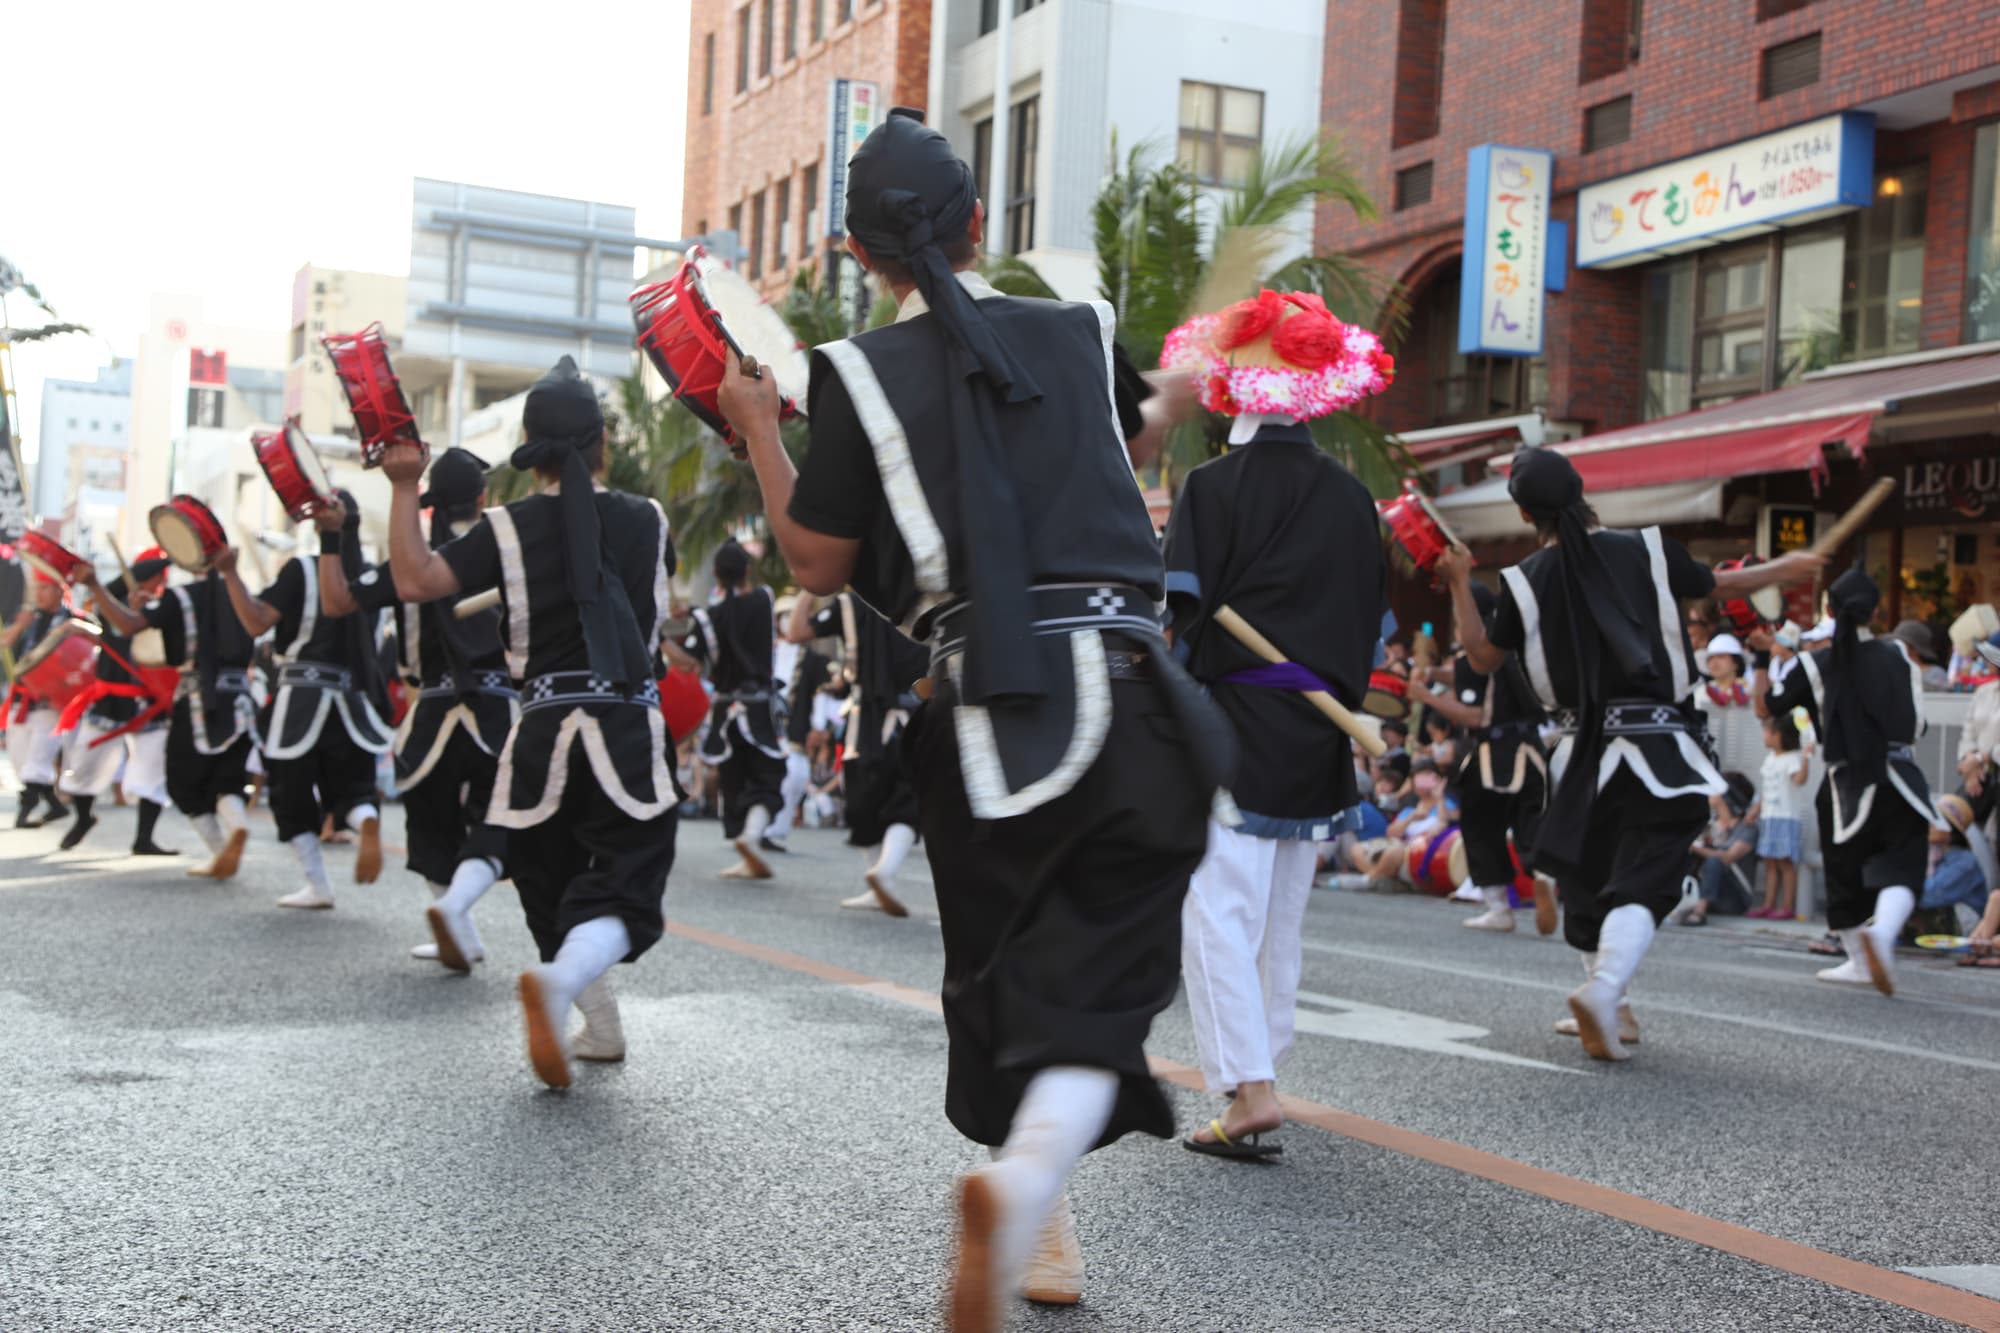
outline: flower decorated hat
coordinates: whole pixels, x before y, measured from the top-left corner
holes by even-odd
[[[1301,292],[1278,293],[1265,288],[1257,296],[1211,314],[1197,316],[1172,331],[1164,342],[1162,368],[1191,372],[1199,402],[1208,410],[1231,416],[1270,416],[1305,421],[1340,411],[1387,389],[1394,379],[1394,362],[1374,333],[1336,319],[1317,295]]]

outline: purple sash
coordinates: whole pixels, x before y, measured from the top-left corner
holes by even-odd
[[[1333,688],[1305,665],[1293,662],[1266,663],[1232,672],[1220,679],[1226,683],[1255,686],[1301,692],[1317,690],[1333,695]]]

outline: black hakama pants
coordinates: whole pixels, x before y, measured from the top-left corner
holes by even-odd
[[[1539,772],[1530,777],[1519,792],[1497,792],[1471,781],[1460,790],[1460,827],[1470,881],[1477,887],[1496,888],[1511,885],[1517,875],[1512,848],[1520,848],[1524,867],[1546,798]]]
[[[1596,952],[1603,918],[1614,909],[1631,904],[1643,905],[1653,914],[1656,926],[1679,904],[1690,849],[1706,827],[1710,814],[1706,796],[1695,794],[1664,798],[1651,792],[1628,767],[1620,767],[1598,793],[1590,809],[1588,831],[1578,867],[1557,871],[1565,940],[1579,951]]]
[[[1819,796],[1822,859],[1826,886],[1828,928],[1836,932],[1861,926],[1873,915],[1879,890],[1902,885],[1920,897],[1927,877],[1930,826],[1886,780],[1877,786],[1868,818],[1844,844],[1833,841],[1833,779],[1822,781]]]
[[[169,797],[176,809],[190,818],[216,814],[218,799],[224,796],[242,797],[249,783],[248,766],[254,743],[247,730],[216,754],[203,754],[196,746],[195,704],[185,697],[174,704],[169,725],[166,756],[166,780]]]
[[[626,927],[632,948],[623,961],[633,962],[657,943],[664,932],[663,901],[668,877],[675,859],[678,809],[670,802],[657,817],[641,821],[624,812],[606,796],[583,745],[572,745],[563,761],[570,766],[559,804],[547,818],[526,828],[507,830],[506,861],[542,961],[552,961],[566,934],[577,925],[607,915],[619,916]]]
[[[449,883],[460,861],[486,857],[501,865],[503,878],[507,847],[507,831],[488,822],[498,759],[482,749],[467,726],[454,728],[442,752],[422,780],[399,790],[405,814],[409,870],[434,883]]]
[[[350,812],[359,805],[377,803],[376,755],[356,745],[337,715],[330,713],[311,748],[289,760],[265,759],[270,806],[281,842],[303,833],[320,833],[325,817],[331,815],[337,824],[344,825]]]
[[[750,809],[762,806],[774,821],[783,807],[782,788],[787,766],[784,758],[771,756],[739,736],[734,738],[731,752],[717,768],[722,808],[723,837],[733,840],[741,833]]]
[[[915,828],[919,822],[918,802],[906,764],[894,749],[877,757],[846,759],[842,765],[842,783],[850,845],[866,848],[881,844],[889,827],[898,823]]]
[[[1171,1003],[1179,983],[1182,906],[1190,878],[1205,853],[1211,794],[1195,772],[1181,728],[1156,682],[1138,678],[1113,680],[1110,730],[1100,755],[1069,792],[1024,815],[992,822],[973,819],[964,789],[948,687],[915,714],[910,752],[923,799],[921,829],[936,884],[945,956],[942,1002],[949,1042],[946,1112],[953,1125],[975,1143],[1002,1144],[1030,1079],[1044,1067],[1072,1065],[1110,1070],[1121,1077],[1117,1101],[1099,1147],[1135,1130],[1166,1138],[1175,1131],[1171,1108],[1147,1066],[1144,1044],[1154,1017]]]

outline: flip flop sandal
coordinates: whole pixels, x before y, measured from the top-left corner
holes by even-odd
[[[1968,953],[1955,960],[1955,966],[1970,968],[2000,969],[2000,953],[1988,952],[1986,953]]]
[[[1216,1142],[1202,1142],[1190,1136],[1182,1140],[1187,1150],[1201,1154],[1240,1160],[1265,1160],[1283,1153],[1283,1146],[1279,1142],[1264,1143],[1262,1133],[1245,1134],[1240,1142],[1229,1137],[1219,1119],[1211,1119],[1208,1127],[1216,1137]]]

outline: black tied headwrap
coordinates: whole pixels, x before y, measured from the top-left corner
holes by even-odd
[[[1006,347],[956,277],[941,245],[965,235],[978,203],[977,182],[942,134],[924,125],[921,111],[897,107],[864,141],[849,164],[846,227],[873,257],[903,264],[947,339],[955,379],[984,378],[1002,403],[1017,404],[1040,398],[1040,387]],[[1046,694],[1030,639],[1031,620],[1025,537],[1014,481],[995,420],[996,395],[951,393],[953,435],[959,472],[960,511],[966,537],[972,624],[960,695],[979,705],[1003,698],[1036,698]]]
[[[173,562],[163,556],[140,560],[131,566],[131,576],[140,584],[146,584],[170,567]],[[129,591],[126,578],[121,574],[106,585],[106,591],[113,598],[123,602],[127,601]]]
[[[1886,775],[1888,741],[1855,677],[1860,647],[1859,630],[1871,621],[1879,603],[1879,588],[1859,567],[1847,571],[1830,586],[1828,598],[1835,620],[1832,650],[1832,671],[1828,673],[1825,692],[1826,758],[1829,764],[1845,764],[1866,781],[1879,781]]]
[[[1568,458],[1552,449],[1530,448],[1516,453],[1509,477],[1509,496],[1538,523],[1556,522],[1557,540],[1554,555],[1565,595],[1578,684],[1577,730],[1571,758],[1543,825],[1539,847],[1559,863],[1574,865],[1581,854],[1599,778],[1596,756],[1602,745],[1605,700],[1600,697],[1600,643],[1609,647],[1627,681],[1650,679],[1655,673],[1647,633],[1590,538],[1591,518],[1581,477]]]
[[[593,386],[580,374],[573,359],[566,355],[529,390],[523,413],[524,442],[509,458],[516,469],[560,469],[559,500],[564,539],[563,552],[568,583],[582,629],[591,673],[626,692],[647,678],[647,661],[621,581],[605,576],[605,555],[592,475],[582,453],[604,436],[604,418]]]
[[[430,543],[433,550],[441,548],[454,539],[453,524],[473,517],[486,485],[487,464],[471,451],[455,446],[433,459],[420,504],[431,510]],[[425,634],[440,643],[454,689],[463,697],[475,691],[478,682],[471,663],[497,643],[497,613],[489,611],[468,619],[460,619],[448,604],[431,602],[417,612]],[[413,660],[411,666],[420,670],[421,663]]]

